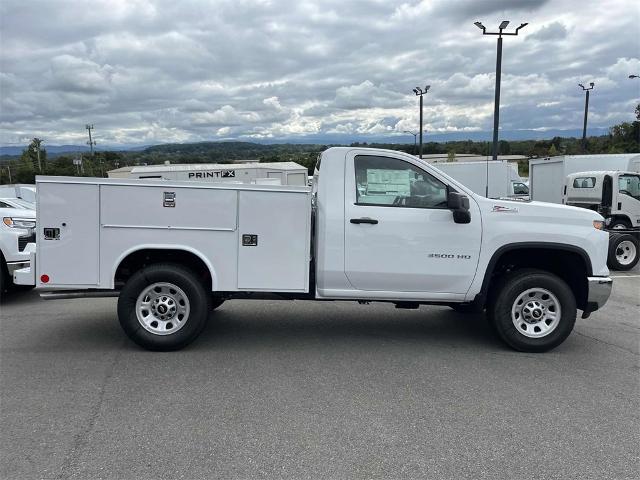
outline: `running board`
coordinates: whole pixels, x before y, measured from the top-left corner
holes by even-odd
[[[116,290],[61,290],[59,291],[49,291],[40,293],[40,297],[45,300],[69,299],[92,298],[100,298],[119,297],[120,292]]]

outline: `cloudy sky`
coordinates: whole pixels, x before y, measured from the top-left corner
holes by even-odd
[[[416,85],[432,85],[425,102],[425,129],[431,133],[491,131],[492,123],[496,37],[483,36],[472,23],[478,19],[491,29],[507,18],[513,27],[529,21],[518,37],[507,37],[504,42],[501,123],[502,130],[581,129],[584,97],[576,83],[595,81],[590,108],[590,127],[606,127],[630,119],[640,96],[640,79],[630,80],[628,74],[640,74],[640,3],[636,0],[445,0],[405,1],[381,0],[292,1],[277,0],[110,0],[74,1],[2,0],[0,7],[0,145],[21,145],[37,134],[49,144],[80,144],[86,140],[85,123],[94,123],[98,141],[104,146],[233,139],[266,141],[346,135],[356,140],[369,136],[398,138],[404,130],[418,130],[417,100],[411,91]]]

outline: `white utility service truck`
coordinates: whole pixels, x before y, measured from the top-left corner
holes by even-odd
[[[547,351],[563,342],[573,329],[578,308],[585,317],[605,304],[613,287],[606,264],[608,235],[603,230],[603,218],[594,211],[566,206],[486,199],[412,155],[386,150],[342,147],[325,150],[319,157],[312,187],[56,177],[38,177],[37,242],[29,245],[31,265],[14,273],[15,283],[35,285],[51,298],[118,295],[118,318],[126,334],[139,345],[154,350],[182,349],[202,332],[211,309],[235,298],[273,298],[307,300],[389,301],[399,308],[417,308],[422,304],[448,305],[459,311],[486,311],[499,337],[516,350],[535,352]]]
[[[470,189],[475,193],[488,198],[507,198],[529,199],[529,188],[518,174],[517,165],[504,161],[491,161],[478,162],[439,162],[431,164],[436,168],[442,171]]]

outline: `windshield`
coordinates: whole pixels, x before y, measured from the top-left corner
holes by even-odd
[[[640,201],[640,176],[638,175],[625,174],[619,176],[619,193],[625,194],[634,198]]]

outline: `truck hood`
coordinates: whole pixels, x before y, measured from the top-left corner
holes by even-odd
[[[604,219],[599,213],[588,209],[577,207],[537,201],[527,201],[527,202],[508,200],[494,199],[488,199],[480,197],[480,203],[483,207],[483,211],[488,211],[494,213],[515,213],[524,216],[533,216],[538,217],[543,216],[555,219],[572,219],[589,221]]]
[[[36,211],[28,209],[8,208],[0,208],[0,219],[6,217],[20,218],[29,219],[36,219]]]

